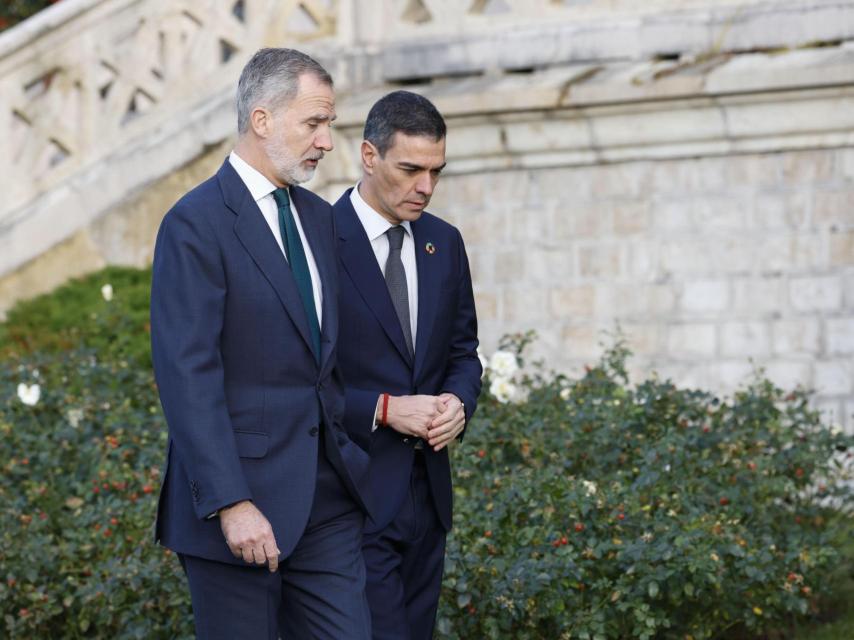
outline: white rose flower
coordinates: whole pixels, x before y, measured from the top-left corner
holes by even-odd
[[[506,403],[512,400],[517,393],[517,389],[507,378],[497,377],[491,381],[489,392],[501,403]]]
[[[66,417],[71,426],[76,429],[78,427],[84,416],[84,412],[80,409],[70,409],[67,413]]]
[[[22,383],[17,386],[17,394],[20,401],[27,406],[33,406],[37,404],[40,398],[40,387],[38,384],[28,385]]]
[[[104,284],[101,289],[101,293],[104,300],[108,302],[112,300],[114,292],[111,284]]]
[[[490,370],[499,378],[510,378],[518,371],[518,362],[516,356],[510,352],[498,350],[494,353],[489,363]]]
[[[568,388],[563,388],[560,392],[560,396],[562,400],[567,401],[570,399],[571,395],[571,389],[567,387]]]
[[[843,434],[843,429],[837,424],[833,424],[830,428],[830,434],[834,436],[838,436]]]
[[[597,490],[597,486],[593,481],[582,480],[581,482],[588,496],[592,496],[596,494]]]

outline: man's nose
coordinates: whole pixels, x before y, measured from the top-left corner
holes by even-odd
[[[328,127],[318,133],[315,138],[314,143],[315,148],[321,149],[327,152],[332,150],[334,146],[333,144],[331,131]]]
[[[425,172],[419,176],[416,185],[416,192],[427,196],[431,196],[436,183],[436,182],[432,175],[428,172]]]

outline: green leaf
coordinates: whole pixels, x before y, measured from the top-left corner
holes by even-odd
[[[659,585],[656,581],[651,581],[648,586],[648,593],[651,598],[655,598],[659,593]]]

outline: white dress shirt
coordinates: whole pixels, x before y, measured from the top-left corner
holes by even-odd
[[[272,233],[275,240],[287,260],[287,256],[280,230],[278,214],[278,206],[272,194],[277,187],[262,174],[232,151],[229,157],[230,163],[246,186],[259,208]],[[306,257],[312,281],[313,296],[318,320],[319,327],[322,327],[322,305],[323,297],[321,280],[310,245],[307,240],[300,220],[300,216],[292,198],[290,200],[290,208],[295,221]]]
[[[350,196],[350,200],[370,242],[381,271],[384,275],[389,252],[389,246],[386,232],[393,225],[363,200],[359,192],[359,185],[353,188]],[[410,316],[411,332],[414,350],[417,332],[418,294],[418,280],[416,263],[414,239],[409,221],[403,221],[400,225],[405,231],[401,254],[401,259],[406,275],[407,288]]]

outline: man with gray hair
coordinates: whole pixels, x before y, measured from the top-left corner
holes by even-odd
[[[336,115],[331,77],[313,58],[291,49],[262,49],[246,64],[238,83],[238,142],[216,175],[186,194],[166,215],[159,230],[154,257],[151,308],[152,347],[155,373],[169,430],[167,461],[158,509],[156,537],[165,546],[177,552],[189,583],[198,638],[346,638],[367,640],[371,636],[361,546],[365,504],[359,488],[369,459],[341,428],[344,392],[336,362],[338,324],[336,263],[330,204],[297,185],[311,178],[323,154],[332,149],[330,126]]]

